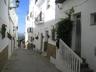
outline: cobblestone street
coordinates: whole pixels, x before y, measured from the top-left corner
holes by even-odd
[[[34,53],[30,50],[20,49],[16,49],[14,53],[13,54],[13,55],[6,65],[5,66],[2,72],[61,72],[57,69],[56,68],[53,64],[52,64],[44,57],[38,54]]]

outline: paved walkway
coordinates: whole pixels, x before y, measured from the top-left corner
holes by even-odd
[[[54,65],[49,62],[48,61],[48,60],[38,54],[31,52],[33,51],[22,49],[17,49],[14,53],[12,57],[5,66],[3,71],[1,72],[60,72],[60,71],[56,69]]]

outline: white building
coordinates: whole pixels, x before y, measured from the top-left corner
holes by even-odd
[[[55,44],[56,44],[54,40],[52,40],[52,36],[51,31],[54,25],[55,28],[55,24],[61,19],[59,18],[66,18],[66,16],[65,12],[69,10],[73,7],[75,12],[72,18],[72,19],[74,22],[72,33],[72,43],[70,51],[71,51],[77,55],[74,51],[80,52],[79,53],[80,57],[79,57],[82,61],[81,56],[82,57],[86,59],[86,61],[89,65],[90,68],[94,70],[94,72],[96,72],[96,63],[95,65],[96,60],[95,55],[96,57],[96,38],[95,40],[96,34],[96,27],[95,29],[96,21],[96,4],[95,6],[96,1],[94,0],[63,0],[34,0],[30,0],[29,10],[29,14],[33,13],[33,18],[31,21],[31,17],[30,19],[29,17],[30,21],[29,23],[32,24],[33,29],[33,33],[34,39],[37,35],[38,37],[38,41],[36,38],[34,42],[36,46],[36,48],[37,48],[43,51],[44,51],[45,46],[44,46],[47,39],[48,44],[47,53],[48,51],[50,46],[55,48],[56,50],[56,59],[53,60],[53,61],[57,68],[58,68],[62,71],[64,71],[64,63],[63,65],[64,59],[62,59],[62,55],[58,52],[62,49],[56,49]],[[52,59],[52,56],[55,56],[53,55],[49,55],[49,53],[46,54],[51,57],[48,57]],[[54,3],[57,2],[57,4]],[[48,37],[49,34],[49,39]],[[31,22],[32,21],[33,20],[33,22]]]
[[[9,41],[11,41],[10,44],[11,45],[10,48],[12,47],[12,48],[18,48],[18,43],[17,43],[17,40],[18,40],[18,17],[16,13],[16,9],[12,9],[9,11],[9,31],[8,31],[11,34],[13,38],[12,38],[12,40]],[[11,49],[10,49],[11,50]],[[9,53],[10,53],[10,52]],[[11,55],[11,54],[10,55]]]
[[[14,52],[13,51],[14,48],[18,48],[18,42],[17,44],[18,36],[18,17],[16,12],[16,8],[13,8],[16,6],[15,1],[16,0],[10,0],[9,3],[9,15],[8,13],[9,17],[9,27],[8,25],[9,29],[8,32],[11,34],[12,38],[10,41],[9,46],[9,56],[11,56],[11,52],[10,51]]]
[[[41,45],[40,46],[41,40],[40,41],[41,37],[40,35],[43,34],[44,37],[46,31],[49,30],[50,30],[50,27],[51,29],[53,24],[54,26],[55,18],[55,0],[53,0],[49,3],[51,4],[50,8],[48,8],[47,4],[48,6],[47,0],[46,1],[44,0],[40,1],[42,0],[38,0],[37,2],[34,0],[30,0],[28,17],[29,17],[29,21],[30,22],[26,21],[27,23],[26,28],[31,24],[31,25],[33,29],[33,34],[34,38],[38,36],[39,38],[37,41],[36,38],[34,42],[39,45],[36,45],[36,48],[40,49]],[[52,40],[52,43],[50,40],[51,43],[55,44]],[[32,15],[32,17],[29,16]],[[26,36],[27,34],[25,36],[27,37],[29,36]],[[43,47],[42,50],[44,50]],[[27,32],[27,29],[25,29],[26,30]],[[24,38],[27,39],[29,38]],[[50,31],[49,32],[50,34]]]
[[[25,34],[25,44],[27,49],[27,45],[30,43],[32,43],[32,38],[33,28],[31,23],[30,20],[29,16],[26,17],[26,21]]]
[[[18,39],[16,38],[13,40],[14,34],[15,32],[15,36],[17,37],[17,30],[14,32],[13,31],[15,25],[17,28],[18,22],[18,15],[17,17],[15,9],[11,9],[10,11],[10,1],[12,0],[8,1],[10,0],[1,0],[0,3],[0,72],[3,66],[10,57],[13,51],[14,47],[17,47],[14,45],[17,45],[13,42],[16,42],[14,41]],[[5,34],[5,38],[4,36]]]
[[[34,24],[34,7],[35,3],[34,5],[34,0],[29,0],[29,9],[27,17],[26,15],[26,19],[25,22],[26,20],[25,33],[25,44],[27,49],[27,45],[33,42],[33,36],[34,38],[33,31],[35,25]]]
[[[74,24],[73,29],[72,44],[72,49],[75,50],[77,49],[77,51],[78,49],[81,55],[81,57],[85,58],[87,62],[91,68],[92,70],[93,68],[94,72],[96,72],[96,65],[95,61],[96,63],[96,57],[95,59],[96,53],[96,46],[95,48],[96,40],[95,38],[96,34],[96,29],[95,24],[96,20],[95,16],[96,18],[96,4],[95,6],[96,1],[94,0],[71,0],[73,1],[69,0],[65,0],[62,4],[61,2],[61,5],[58,5],[57,3],[56,10],[56,19],[62,18],[67,16],[66,15],[64,12],[65,12],[73,7],[75,11],[73,18],[73,19],[76,24]],[[60,62],[59,60],[58,64]],[[80,23],[77,23],[78,22]]]

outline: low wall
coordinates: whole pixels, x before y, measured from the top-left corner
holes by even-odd
[[[8,59],[8,46],[5,46],[7,47],[3,49],[0,53],[0,72],[1,72],[1,71],[3,67],[6,63]]]
[[[49,60],[51,55],[53,58],[56,58],[56,46],[52,45],[53,44],[48,43],[47,52],[47,56]]]

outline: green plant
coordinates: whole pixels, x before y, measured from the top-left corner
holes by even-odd
[[[71,37],[72,25],[72,21],[70,19],[66,18],[65,19],[60,21],[61,22],[56,23],[58,24],[57,29],[57,38],[60,39],[61,38],[64,42],[70,46],[71,44]]]
[[[7,36],[11,41],[12,37],[11,34],[7,32]]]
[[[74,13],[75,12],[73,6],[72,8],[65,12],[65,14],[69,17],[67,18],[71,20],[71,18]]]
[[[37,40],[40,38],[37,36],[34,38]]]
[[[56,42],[58,48],[59,46],[59,39],[61,39],[69,46],[71,46],[71,42],[72,32],[71,34],[73,26],[73,21],[71,19],[72,14],[73,16],[74,10],[73,8],[71,9],[67,12],[66,13],[66,14],[68,17],[64,19],[61,19],[58,23],[57,21],[56,27],[57,25],[57,31],[56,29],[57,35],[57,44]]]
[[[1,31],[2,39],[5,38],[6,30],[6,26],[8,25],[2,24]]]
[[[51,35],[47,34],[47,37],[50,38],[50,36]]]

